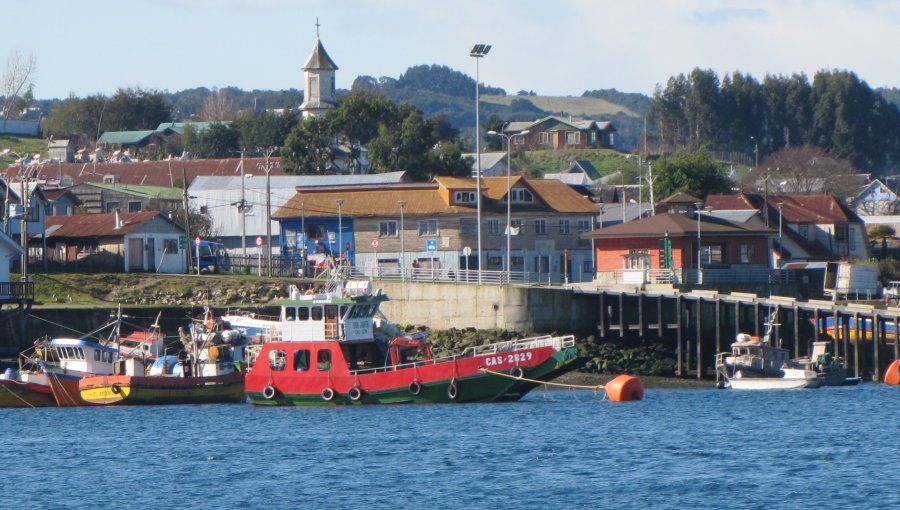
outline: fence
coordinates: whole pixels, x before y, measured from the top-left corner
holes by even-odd
[[[787,284],[795,282],[795,274],[794,270],[773,269],[762,267],[755,267],[739,266],[734,268],[688,269],[620,269],[614,271],[615,284],[673,284],[709,284],[754,283]]]

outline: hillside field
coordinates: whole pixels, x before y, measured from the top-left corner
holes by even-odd
[[[483,95],[479,98],[486,103],[499,104],[508,106],[514,99],[524,99],[529,101],[539,108],[548,112],[577,116],[593,117],[602,116],[610,116],[620,113],[637,118],[636,113],[625,107],[599,98],[572,96],[523,96],[511,95],[501,96]]]

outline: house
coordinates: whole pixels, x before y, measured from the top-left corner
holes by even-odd
[[[49,261],[62,267],[70,266],[74,268],[135,272],[185,273],[187,269],[186,254],[187,240],[184,230],[165,215],[157,211],[146,212],[97,214],[48,217],[46,222],[47,256]]]
[[[51,202],[45,194],[41,185],[32,180],[15,182],[0,181],[0,188],[6,209],[4,230],[12,239],[19,240],[20,245],[27,244],[28,259],[31,263],[42,258],[44,247],[45,218]],[[28,238],[27,243],[22,243],[21,238],[23,222],[25,223],[25,230]],[[23,196],[28,198],[22,201]]]
[[[535,121],[511,122],[506,125],[503,130],[505,134],[510,135],[514,147],[527,150],[541,150],[552,149],[556,150],[576,148],[580,149],[589,148],[609,148],[613,146],[615,129],[611,122],[605,122],[589,120],[567,120],[554,116],[549,116]],[[513,136],[525,131],[529,132],[521,136]]]
[[[80,199],[67,188],[43,188],[44,194],[48,201],[45,207],[45,216],[59,216],[76,214],[79,208],[83,205]]]
[[[886,184],[879,179],[875,179],[863,187],[858,194],[849,201],[849,205],[852,210],[861,217],[872,216],[881,216],[896,215],[900,214],[900,196]]]
[[[81,202],[81,212],[89,214],[120,212],[137,212],[149,210],[159,210],[165,212],[169,212],[181,209],[183,205],[183,190],[173,187],[109,183],[89,183],[85,182],[73,186],[67,189]]]
[[[687,193],[682,192],[678,192],[658,202],[655,206],[655,213],[690,214],[698,208],[698,203],[702,208],[703,204],[702,200]]]
[[[597,183],[601,177],[599,173],[589,160],[573,160],[566,171],[558,173],[546,173],[544,176],[545,179],[555,179],[560,180],[570,185],[589,185]]]
[[[398,183],[404,180],[405,172],[396,172],[356,175],[275,175],[270,175],[268,182],[264,174],[247,172],[242,180],[240,173],[233,176],[196,176],[188,189],[191,209],[198,210],[207,216],[216,234],[215,239],[232,251],[240,249],[245,253],[249,245],[251,255],[259,252],[255,242],[256,237],[266,235],[266,206],[271,216],[296,194],[296,189],[302,187],[341,187]],[[279,223],[273,222],[269,234],[273,238],[272,243],[275,248],[282,246]],[[247,169],[256,168],[246,165]],[[269,191],[267,200],[267,183]]]
[[[507,156],[507,152],[482,152],[480,155],[482,177],[506,176],[508,169],[506,160]],[[467,160],[471,161],[471,177],[476,177],[478,170],[478,160],[475,153],[463,153],[462,157]]]
[[[752,279],[751,271],[757,268],[764,282],[768,279],[769,241],[773,231],[764,227],[732,222],[700,212],[687,213],[661,213],[634,221],[581,234],[582,238],[592,241],[596,259],[596,281],[603,284],[692,283],[742,279],[746,281]]]
[[[368,186],[299,188],[296,195],[285,203],[273,217],[282,224],[283,253],[300,257],[320,254],[346,257],[357,267],[378,270],[413,267],[456,272],[479,268],[477,185],[476,179],[442,176],[429,183],[372,185]],[[482,182],[481,233],[482,270],[526,271],[531,279],[539,281],[585,281],[594,276],[589,242],[578,235],[591,230],[597,213],[597,206],[562,182],[513,176],[511,191],[507,189],[506,176],[485,178]],[[509,207],[511,228],[507,230],[507,198]]]
[[[72,145],[68,139],[60,139],[56,140],[51,140],[48,145],[48,156],[51,161],[64,162],[73,162],[75,158],[75,152],[73,144]]]
[[[848,258],[865,259],[871,257],[864,221],[839,199],[831,194],[799,195],[762,195],[743,192],[737,195],[708,195],[704,206],[711,208],[713,214],[718,216],[727,212],[754,211],[769,228],[775,229],[777,234],[774,247],[779,265],[786,261],[830,261]]]

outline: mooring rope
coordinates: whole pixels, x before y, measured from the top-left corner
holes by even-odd
[[[34,408],[35,406],[13,391],[5,385],[2,385],[1,387],[12,395],[17,398],[30,407]]]
[[[486,368],[480,368],[481,372],[513,379],[520,380],[553,386],[583,389],[590,389],[596,391],[604,389],[605,385],[583,385],[564,383],[559,383],[527,378],[523,376],[514,376],[514,375],[490,370]]]

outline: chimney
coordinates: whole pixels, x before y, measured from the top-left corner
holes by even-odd
[[[114,221],[115,221],[114,225],[114,229],[119,229],[121,226],[119,214],[119,212],[117,208],[115,211]]]

